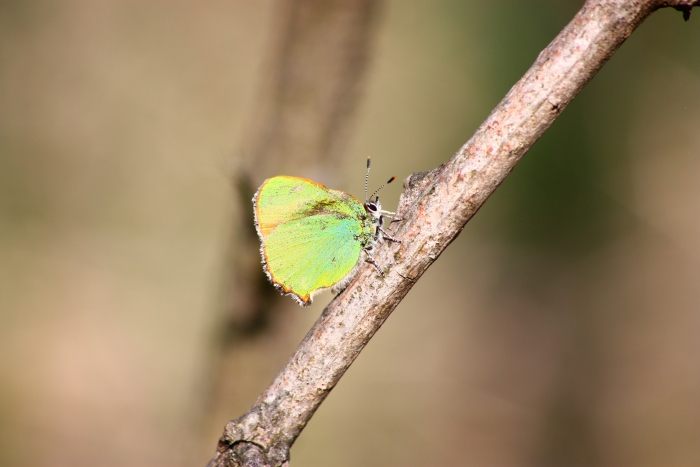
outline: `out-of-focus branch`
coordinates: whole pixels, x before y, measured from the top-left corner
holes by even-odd
[[[444,165],[428,173],[414,175],[405,182],[406,190],[401,199],[399,212],[405,220],[393,233],[404,243],[380,247],[375,255],[377,263],[388,266],[384,277],[379,277],[371,266],[366,267],[348,287],[329,304],[286,365],[248,413],[227,425],[210,466],[287,466],[289,461],[289,449],[312,415],[370,339],[418,279],[456,237],[520,159],[633,31],[655,10],[662,7],[672,7],[685,11],[700,4],[700,0],[589,0],[565,28],[539,56],[534,64],[494,110],[467,143]]]
[[[252,195],[265,178],[280,174],[306,174],[321,182],[337,187],[340,162],[345,150],[369,65],[382,0],[275,0],[269,41],[239,153],[232,160],[231,179],[235,204],[230,225],[231,231],[226,248],[214,337],[193,411],[193,432],[202,433],[215,417],[213,410],[223,410],[231,405],[228,387],[241,379],[235,373],[238,344],[262,336],[287,307],[296,305],[285,299],[270,285],[262,270],[258,238],[253,225]]]
[[[241,154],[235,161],[232,176],[238,204],[230,244],[227,276],[224,281],[220,330],[226,343],[265,328],[265,324],[279,303],[279,294],[270,287],[260,267],[259,244],[252,222],[252,199],[255,189],[268,177],[280,174],[309,174],[320,182],[335,185],[339,163],[349,135],[366,73],[380,0],[277,0],[270,51],[261,76],[250,120],[243,138]]]

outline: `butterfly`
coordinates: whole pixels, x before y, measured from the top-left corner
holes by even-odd
[[[392,218],[392,222],[401,220],[392,212],[382,210],[378,192],[396,178],[391,178],[368,197],[367,190],[370,162],[368,157],[365,185],[365,203],[342,191],[330,189],[323,185],[307,179],[290,176],[275,176],[263,182],[253,198],[256,231],[261,241],[261,252],[263,268],[270,281],[282,294],[291,296],[302,306],[308,306],[316,294],[330,288],[337,293],[348,285],[363,262],[359,260],[364,254],[365,262],[372,264],[379,274],[384,273],[371,256],[375,246],[383,240],[400,243],[400,241],[388,235],[384,229],[385,216]]]

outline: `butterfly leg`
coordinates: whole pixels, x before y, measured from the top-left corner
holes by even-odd
[[[382,276],[384,276],[383,272],[379,266],[369,253],[368,249],[364,249],[363,251],[365,252],[366,256],[365,262],[369,263],[374,266],[378,273]]]
[[[388,235],[388,234],[383,228],[379,227],[378,226],[378,230],[383,234],[382,237],[383,238],[392,242],[397,243],[401,243],[401,240],[399,240]]]
[[[381,212],[382,216],[385,216],[391,218],[391,222],[390,223],[396,222],[403,221],[403,218],[398,217],[396,213],[394,212],[386,211],[382,210]]]

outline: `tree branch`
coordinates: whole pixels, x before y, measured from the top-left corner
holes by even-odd
[[[459,234],[469,220],[502,182],[515,165],[579,92],[635,29],[655,10],[662,7],[672,7],[685,12],[700,4],[700,0],[589,0],[565,28],[538,57],[534,64],[493,111],[468,142],[444,165],[428,173],[415,174],[406,181],[398,212],[406,220],[391,234],[403,240],[400,245],[383,245],[375,254],[376,262],[386,267],[385,277],[379,277],[371,266],[364,268],[353,282],[329,304],[289,361],[247,414],[227,425],[210,466],[287,466],[289,461],[289,449],[310,418],[360,352],[417,280]]]
[[[212,425],[220,429],[217,413],[230,413],[236,402],[230,395],[231,386],[240,379],[236,373],[241,347],[254,342],[262,354],[275,353],[277,346],[274,341],[263,337],[275,332],[280,319],[296,304],[283,297],[271,286],[260,265],[260,243],[252,221],[252,197],[263,180],[280,173],[305,173],[320,182],[334,187],[341,178],[340,163],[353,129],[371,59],[382,4],[381,0],[274,0],[270,33],[249,119],[245,125],[240,148],[232,159],[231,175],[234,205],[231,213],[230,230],[223,261],[221,292],[218,298],[218,313],[203,373],[198,379],[199,385],[192,413],[192,456],[201,444],[194,433],[206,435]]]

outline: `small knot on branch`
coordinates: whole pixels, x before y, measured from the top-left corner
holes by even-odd
[[[682,12],[683,18],[685,22],[689,21],[693,5],[681,5],[679,6],[674,6],[673,8],[678,11]]]

